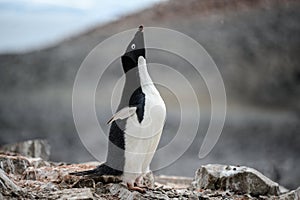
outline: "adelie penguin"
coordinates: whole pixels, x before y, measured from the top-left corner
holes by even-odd
[[[107,156],[105,163],[92,170],[80,172],[71,173],[72,175],[83,176],[100,176],[107,175],[120,176],[123,183],[127,185],[129,189],[143,192],[141,181],[142,176],[150,170],[149,166],[156,150],[164,127],[166,115],[166,109],[165,104],[148,73],[146,62],[143,27],[141,24],[128,46],[125,53],[121,57],[122,65],[125,76],[125,82],[120,103],[116,112],[108,122],[111,125],[109,133],[109,142]]]

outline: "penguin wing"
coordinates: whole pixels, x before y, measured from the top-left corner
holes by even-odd
[[[107,124],[111,124],[114,121],[118,119],[122,119],[120,120],[127,118],[131,116],[136,112],[137,108],[138,107],[126,107],[122,109],[113,115],[111,119],[107,122]]]

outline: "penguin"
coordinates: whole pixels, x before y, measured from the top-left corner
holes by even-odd
[[[131,190],[135,190],[141,192],[145,192],[144,186],[141,184],[142,176],[150,171],[149,167],[161,137],[166,118],[166,106],[159,92],[155,86],[148,72],[146,62],[146,53],[144,39],[144,29],[142,24],[138,29],[121,58],[122,67],[125,74],[125,82],[120,102],[116,112],[107,123],[111,125],[109,132],[109,141],[106,162],[91,170],[71,173],[71,175],[82,176],[102,176],[106,175],[119,176],[124,184]]]

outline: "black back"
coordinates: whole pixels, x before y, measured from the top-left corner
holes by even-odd
[[[140,79],[138,75],[138,60],[139,56],[143,56],[145,59],[145,49],[143,31],[143,26],[140,26],[134,37],[128,46],[125,53],[121,58],[123,70],[125,74],[126,79],[122,94],[121,100],[117,111],[121,110],[122,108],[130,106],[131,107],[133,106],[137,107],[136,113],[138,117],[140,124],[144,117],[145,95],[142,90],[140,83]],[[124,131],[126,124],[126,119],[123,120],[117,120],[112,123],[109,134],[108,154],[107,155],[106,165],[112,168],[110,174],[115,175],[122,175],[125,163],[125,142]]]

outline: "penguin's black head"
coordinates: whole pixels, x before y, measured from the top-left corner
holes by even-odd
[[[124,72],[126,73],[127,72],[138,65],[138,60],[139,56],[143,56],[145,59],[145,49],[143,31],[143,25],[140,25],[137,32],[132,40],[129,44],[124,55],[121,58]]]

